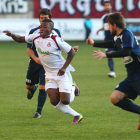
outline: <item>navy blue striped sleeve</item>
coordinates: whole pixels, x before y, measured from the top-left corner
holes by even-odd
[[[52,29],[57,33],[60,38],[61,38],[61,34],[59,30],[55,28]]]
[[[29,35],[34,33],[34,30],[35,32],[38,28],[39,30],[39,27],[35,27],[37,28],[34,28],[30,30]],[[33,44],[27,43],[27,48],[31,48],[32,50]]]

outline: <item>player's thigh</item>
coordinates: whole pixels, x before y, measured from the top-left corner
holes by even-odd
[[[47,91],[48,95],[50,99],[50,101],[53,105],[57,105],[58,104],[60,100],[59,89],[48,88]]]
[[[39,70],[35,67],[37,66],[31,66],[29,65],[26,77],[26,85],[31,85],[38,84],[39,80]]]
[[[132,83],[126,79],[120,83],[119,82],[119,86],[118,84],[111,96],[112,101],[113,99],[117,101],[122,100],[124,98],[129,98],[133,100],[138,96],[138,94],[135,90],[135,89],[132,84],[133,82]]]
[[[66,105],[66,104],[70,104],[70,93],[62,92],[60,92],[60,98],[62,103]]]
[[[110,99],[113,104],[115,104],[119,102],[121,100],[128,97],[128,95],[120,91],[116,90],[115,89],[111,95]]]

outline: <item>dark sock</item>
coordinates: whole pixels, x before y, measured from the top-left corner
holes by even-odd
[[[113,59],[108,59],[108,65],[110,69],[110,71],[114,72],[114,63]]]
[[[28,90],[32,92],[36,90],[37,86],[34,85],[33,88],[29,89]]]
[[[123,109],[124,110],[129,111],[135,113],[140,114],[140,106],[137,105],[132,102],[132,101],[128,99],[124,99],[120,101],[116,104],[115,105]]]
[[[42,110],[42,109],[45,103],[47,97],[47,93],[46,93],[45,89],[39,89],[38,102],[37,109],[36,113],[37,111],[40,115]]]

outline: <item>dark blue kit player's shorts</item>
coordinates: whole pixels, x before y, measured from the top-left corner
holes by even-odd
[[[132,100],[136,99],[137,96],[140,95],[140,79],[135,81],[128,81],[127,77],[126,79],[119,84],[115,89],[116,90],[120,91],[128,95],[130,99],[134,99]]]
[[[40,83],[40,85],[45,85],[45,71],[42,65],[37,64],[35,65],[29,65],[26,78],[26,85],[32,85]]]

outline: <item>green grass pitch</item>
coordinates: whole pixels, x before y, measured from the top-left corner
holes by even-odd
[[[109,69],[107,65],[107,58],[100,61],[92,56],[94,50],[99,50],[87,45],[83,42],[69,42],[69,44],[73,46],[76,45],[80,46],[79,50],[76,54],[72,62],[72,64],[76,70],[76,71],[72,73],[73,78],[79,87],[81,91],[81,95],[75,98],[74,102],[71,103],[70,106],[77,111],[83,114],[84,118],[82,122],[78,124],[74,125],[71,124],[73,117],[67,114],[63,114],[55,109],[50,103],[49,99],[48,97],[42,112],[42,116],[40,119],[36,119],[32,118],[36,109],[37,104],[38,90],[36,92],[34,96],[31,100],[28,100],[26,96],[27,91],[25,88],[25,83],[26,75],[29,59],[27,52],[26,44],[22,44],[13,42],[0,42],[0,140],[139,140],[140,133],[137,129],[138,121],[138,115],[124,111],[112,105],[110,101],[110,96],[112,92],[119,82],[120,82],[126,77],[126,73],[124,65],[120,58],[114,59],[115,63],[115,69],[117,78],[113,79],[108,77]],[[140,105],[140,98],[138,97],[134,102]]]

